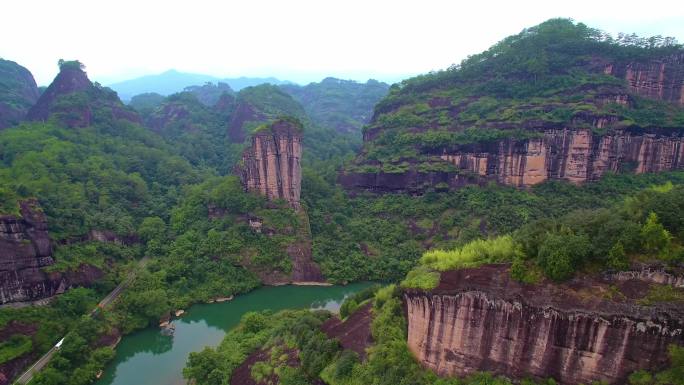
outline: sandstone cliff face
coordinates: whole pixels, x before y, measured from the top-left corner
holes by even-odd
[[[45,296],[46,289],[42,282],[44,277],[40,271],[41,267],[53,264],[51,244],[47,230],[47,221],[45,216],[39,208],[35,200],[21,202],[20,209],[21,217],[5,216],[0,217],[0,303],[35,299]]]
[[[243,188],[248,191],[260,194],[271,200],[281,199],[287,201],[288,205],[296,211],[300,221],[299,228],[293,231],[297,239],[287,247],[286,252],[292,262],[292,272],[289,277],[277,271],[265,272],[256,271],[264,283],[275,284],[290,282],[304,283],[309,282],[322,282],[323,278],[319,266],[313,261],[312,254],[311,236],[306,212],[300,207],[302,138],[300,124],[294,120],[280,119],[253,134],[250,147],[243,152],[242,163],[236,170],[240,176]],[[262,224],[258,218],[249,218],[249,225],[256,231],[270,233],[267,229],[262,229]]]
[[[72,286],[86,286],[91,284],[102,277],[103,273],[95,267],[83,265],[76,271],[47,273],[40,269],[54,264],[51,241],[48,234],[47,219],[35,200],[28,200],[20,203],[20,217],[9,215],[0,217],[0,304],[23,301],[34,301],[62,293]]]
[[[114,91],[91,83],[86,74],[82,69],[71,66],[65,66],[26,115],[28,120],[39,121],[47,121],[50,117],[54,116],[63,124],[69,127],[86,127],[96,123],[97,118],[106,116],[115,119],[122,119],[141,124],[141,120],[136,112],[123,105]]]
[[[624,172],[643,173],[676,170],[684,167],[684,138],[676,134],[670,135],[655,133],[631,132],[624,130],[602,135],[593,134],[589,129],[572,130],[564,129],[551,129],[539,133],[539,138],[519,140],[509,139],[493,143],[466,145],[436,154],[442,160],[456,167],[456,172],[411,173],[387,174],[368,173],[344,174],[340,176],[341,183],[351,189],[367,189],[381,191],[416,190],[442,183],[455,187],[473,183],[484,183],[493,180],[502,184],[520,187],[528,187],[552,179],[566,180],[577,184],[598,179],[608,172],[617,173]]]
[[[562,384],[579,384],[602,380],[612,384],[623,384],[631,372],[641,369],[659,369],[667,364],[667,345],[684,343],[684,309],[675,305],[662,305],[655,307],[639,306],[635,300],[649,285],[639,280],[576,282],[564,285],[543,284],[537,285],[524,285],[511,280],[505,266],[489,266],[443,273],[439,287],[431,293],[411,292],[405,294],[405,305],[408,321],[408,346],[422,364],[442,375],[465,375],[482,369],[516,378],[531,376],[537,378],[553,377]],[[609,284],[616,285],[627,297],[620,302],[610,300],[603,294]]]
[[[299,209],[300,205],[301,179],[301,157],[302,153],[301,134],[301,128],[289,121],[281,120],[275,122],[268,128],[257,132],[253,135],[250,148],[244,151],[242,159],[243,164],[239,170],[242,183],[246,190],[259,193],[271,200],[280,199],[286,200],[292,208]]]
[[[673,102],[680,104],[684,104],[684,54],[678,54],[655,61],[645,62],[635,62],[624,65],[610,64],[606,66],[604,72],[625,79],[629,88],[630,92],[646,97]]]

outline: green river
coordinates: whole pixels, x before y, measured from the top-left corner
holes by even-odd
[[[116,356],[106,369],[103,376],[95,385],[180,385],[186,383],[182,376],[182,370],[190,352],[199,351],[205,347],[218,345],[226,332],[237,325],[242,315],[247,312],[270,309],[275,310],[298,308],[326,309],[337,312],[344,297],[371,285],[371,283],[355,283],[345,286],[285,286],[260,288],[249,293],[236,296],[234,300],[220,303],[194,305],[179,319],[174,320],[175,332],[173,336],[163,336],[157,327],[148,328],[123,338],[116,350]]]

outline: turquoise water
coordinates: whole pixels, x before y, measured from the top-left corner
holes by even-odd
[[[326,309],[337,312],[343,299],[347,296],[371,285],[371,283],[355,283],[345,286],[285,286],[260,288],[247,294],[236,296],[234,300],[228,302],[196,305],[186,310],[186,314],[179,319],[174,320],[175,332],[173,336],[163,336],[157,327],[148,328],[125,337],[117,347],[115,358],[106,368],[103,376],[95,385],[180,385],[186,383],[182,376],[182,371],[190,352],[199,351],[205,347],[218,345],[226,332],[237,325],[242,315],[247,312],[270,309],[275,310],[303,308]]]

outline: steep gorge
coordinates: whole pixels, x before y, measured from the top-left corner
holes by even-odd
[[[643,305],[636,299],[649,289],[649,284],[638,273],[618,280],[610,275],[599,279],[587,278],[560,285],[548,283],[525,285],[512,280],[505,265],[487,265],[482,267],[442,273],[439,286],[431,292],[409,291],[403,296],[408,320],[408,346],[422,364],[442,375],[466,375],[482,369],[515,378],[530,376],[539,379],[552,377],[563,384],[576,384],[603,381],[613,384],[623,384],[631,372],[641,369],[659,369],[667,364],[667,345],[684,343],[684,310],[675,304]],[[619,289],[624,298],[613,298],[606,294],[610,285]]]

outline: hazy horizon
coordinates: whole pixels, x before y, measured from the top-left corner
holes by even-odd
[[[505,37],[554,17],[567,17],[615,35],[619,32],[636,33],[642,36],[662,35],[684,40],[684,8],[674,1],[651,2],[649,8],[664,11],[645,13],[637,1],[593,2],[583,0],[560,4],[529,1],[499,3],[492,1],[464,4],[435,0],[427,0],[422,3],[377,1],[371,3],[355,0],[342,3],[303,1],[288,3],[266,0],[225,4],[200,0],[191,4],[173,1],[93,3],[85,0],[12,2],[3,6],[8,17],[0,25],[0,33],[13,38],[5,39],[0,47],[0,57],[17,62],[31,71],[39,85],[48,85],[57,73],[57,59],[80,60],[85,64],[91,79],[106,85],[147,75],[159,74],[172,69],[182,72],[211,75],[218,78],[251,77],[272,77],[305,85],[328,76],[365,82],[369,78],[392,83],[407,77],[445,68],[473,54],[481,52]],[[32,15],[31,24],[26,23],[26,15]]]

